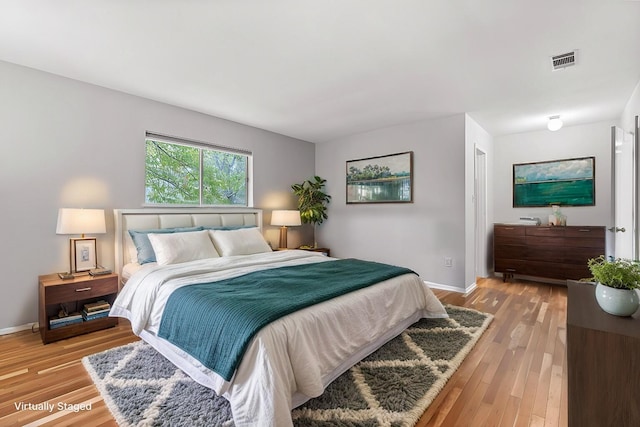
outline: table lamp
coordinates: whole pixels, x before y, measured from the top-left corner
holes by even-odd
[[[300,226],[301,224],[300,212],[297,210],[273,210],[271,220],[271,225],[277,226],[281,226],[280,233],[279,249],[287,249],[287,226]]]
[[[81,235],[81,239],[85,239],[85,234],[102,234],[106,233],[105,215],[103,209],[88,209],[60,208],[58,214],[56,234],[67,235]],[[76,265],[75,269],[73,263],[75,241],[80,239],[70,238],[70,267],[68,273],[59,273],[59,276],[64,279],[74,278],[74,273],[78,273]],[[94,248],[94,256],[95,254],[95,246]]]

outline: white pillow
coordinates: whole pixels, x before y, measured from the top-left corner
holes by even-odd
[[[257,228],[243,228],[235,230],[209,230],[213,242],[220,256],[245,255],[268,252],[272,252],[271,248]]]
[[[156,260],[159,265],[175,264],[194,260],[219,257],[207,231],[202,231],[159,234],[151,233],[147,235],[156,255]]]

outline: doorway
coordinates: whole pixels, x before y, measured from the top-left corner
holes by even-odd
[[[614,225],[609,228],[613,242],[611,246],[613,250],[613,257],[618,258],[637,259],[638,251],[636,241],[637,227],[636,194],[637,166],[636,162],[637,152],[637,125],[634,133],[625,132],[615,125],[612,129],[612,162],[613,202],[612,202]],[[636,124],[638,119],[636,116]]]
[[[475,221],[475,277],[488,277],[488,268],[489,260],[488,256],[487,219],[487,157],[485,152],[476,146],[475,148],[474,167],[474,187]]]

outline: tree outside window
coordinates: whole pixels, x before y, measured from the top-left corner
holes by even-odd
[[[236,153],[219,149],[185,143],[168,142],[147,137],[146,142],[145,202],[149,204],[178,205],[223,205],[248,206],[248,174],[249,154]]]

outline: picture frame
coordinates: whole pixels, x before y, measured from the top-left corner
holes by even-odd
[[[552,205],[567,206],[595,206],[595,156],[517,164],[513,164],[513,208],[528,207],[548,207]]]
[[[72,262],[72,272],[76,273],[88,271],[97,268],[97,251],[96,238],[77,238],[72,240],[72,252],[71,256]]]
[[[366,158],[346,161],[346,204],[397,203],[413,203],[413,151]]]

